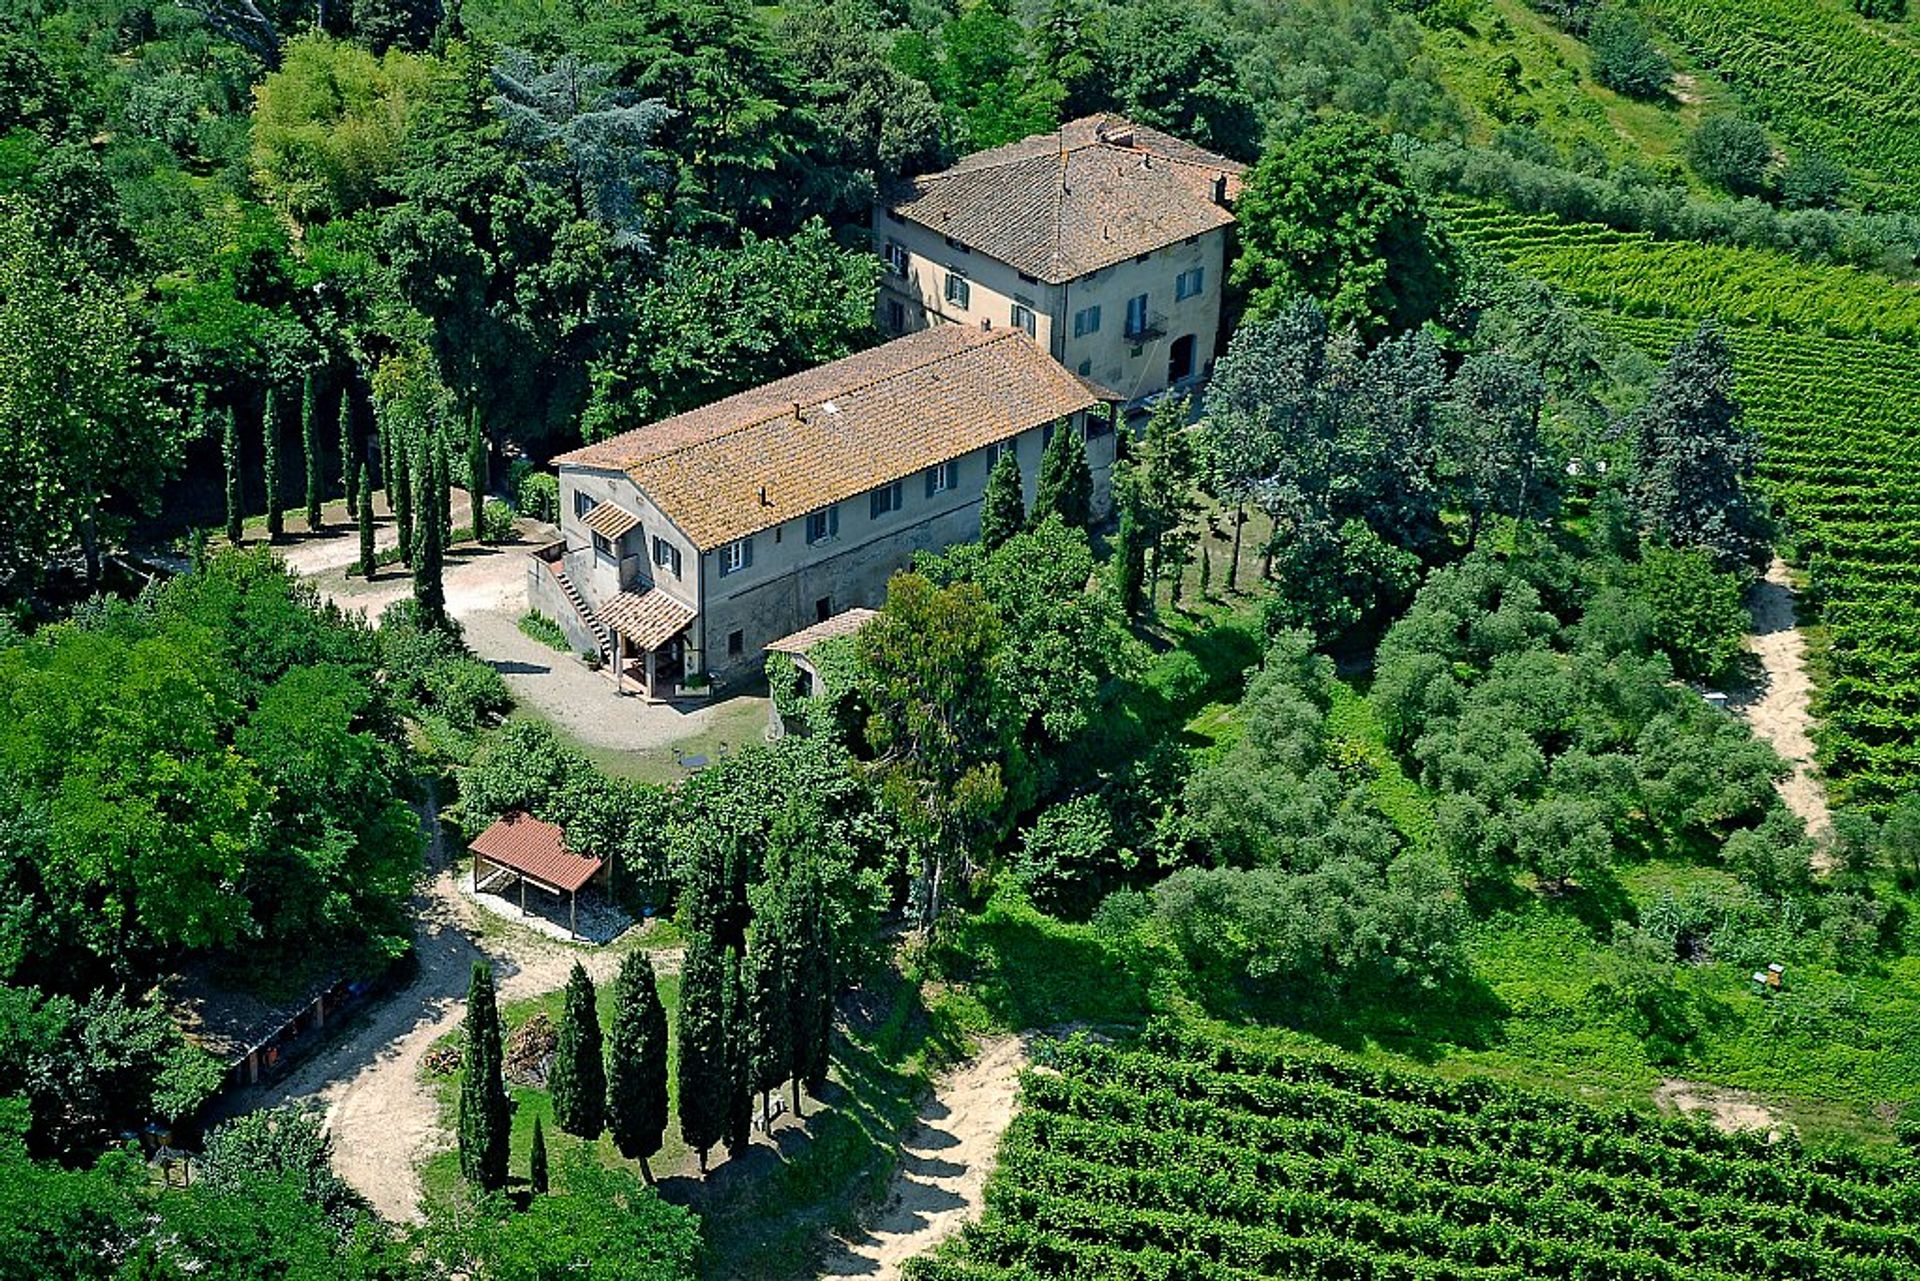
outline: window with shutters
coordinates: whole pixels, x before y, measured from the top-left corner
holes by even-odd
[[[908,270],[909,256],[907,249],[899,243],[891,240],[885,244],[883,255],[889,271],[896,276],[905,276]]]
[[[956,488],[957,478],[957,461],[948,461],[926,469],[925,476],[926,496],[930,498],[936,495]]]
[[[656,567],[667,570],[676,578],[682,577],[683,567],[682,553],[679,547],[661,537],[656,536],[653,540],[653,562]]]
[[[1035,336],[1037,325],[1035,314],[1030,305],[1016,301],[1011,308],[1011,322],[1014,327],[1025,331],[1029,337]]]
[[[1197,267],[1180,273],[1176,280],[1176,300],[1180,301],[1202,294],[1204,287],[1204,269]]]
[[[727,544],[721,549],[720,564],[720,572],[722,576],[739,572],[749,567],[752,563],[752,538],[748,537]]]
[[[899,481],[872,491],[871,495],[870,514],[872,519],[879,519],[889,514],[900,510],[903,502],[903,487]]]
[[[1125,336],[1133,338],[1145,335],[1148,327],[1148,307],[1149,295],[1142,294],[1129,299],[1127,309]]]
[[[993,443],[987,446],[986,460],[989,471],[995,466],[1003,455],[1013,454],[1018,460],[1017,439]]]
[[[585,492],[577,489],[574,494],[574,511],[577,519],[583,519],[595,509],[598,504],[597,500]]]
[[[810,544],[819,544],[838,535],[838,506],[834,505],[809,514],[807,518],[807,539]]]
[[[964,276],[951,272],[946,276],[945,300],[962,309],[968,308],[970,300],[970,284]]]
[[[1073,324],[1073,333],[1075,338],[1081,338],[1098,332],[1100,327],[1101,309],[1097,304],[1080,310],[1075,313]]]

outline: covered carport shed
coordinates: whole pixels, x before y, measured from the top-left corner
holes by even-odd
[[[569,932],[577,937],[577,891],[596,879],[605,880],[606,861],[575,853],[567,848],[561,827],[541,821],[519,810],[503,816],[472,840],[474,892],[512,875],[518,881],[522,913],[526,915],[526,889],[528,884],[556,896],[565,896],[569,903]]]

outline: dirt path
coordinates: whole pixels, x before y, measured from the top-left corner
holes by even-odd
[[[426,1050],[462,1021],[472,961],[482,957],[492,960],[501,1004],[551,992],[563,986],[575,960],[581,961],[597,984],[610,980],[625,950],[589,950],[565,946],[518,928],[481,937],[475,907],[460,896],[449,871],[440,871],[417,903],[419,973],[411,985],[376,1004],[346,1034],[251,1103],[261,1107],[306,1099],[324,1105],[338,1173],[390,1221],[420,1220],[418,1165],[453,1141],[440,1123],[440,1106],[420,1069]]]
[[[821,1277],[895,1281],[904,1261],[933,1249],[979,1213],[986,1181],[1002,1134],[1014,1114],[1020,1073],[1028,1060],[1024,1041],[1016,1036],[990,1042],[971,1063],[943,1080],[920,1112],[919,1125],[903,1140],[901,1161],[885,1204],[874,1221],[858,1237],[838,1242],[824,1263]]]
[[[1787,807],[1804,819],[1811,834],[1820,839],[1830,830],[1830,814],[1823,787],[1815,772],[1814,745],[1810,737],[1812,685],[1805,665],[1806,645],[1797,627],[1793,593],[1784,561],[1775,557],[1764,579],[1755,585],[1748,598],[1755,625],[1748,645],[1760,661],[1765,674],[1759,697],[1740,703],[1739,710],[1758,736],[1772,745],[1792,768],[1792,773],[1778,785]]]

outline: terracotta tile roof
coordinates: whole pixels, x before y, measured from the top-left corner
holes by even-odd
[[[476,837],[468,847],[477,855],[562,892],[575,892],[600,871],[604,861],[571,852],[565,846],[562,828],[540,821],[523,812],[515,811],[505,815]]]
[[[643,592],[625,591],[616,596],[596,613],[602,625],[613,628],[643,650],[653,649],[673,638],[696,617],[696,611],[662,591],[656,589]]]
[[[555,464],[627,471],[639,487],[699,549],[710,549],[857,495],[1116,397],[1066,371],[1018,329],[983,331],[969,326],[941,325],[557,457]]]
[[[857,633],[878,611],[869,608],[855,607],[834,615],[825,620],[769,643],[764,647],[766,651],[797,655],[803,655],[825,641]]]
[[[1111,114],[1071,121],[1059,130],[971,155],[948,170],[912,179],[893,195],[888,206],[895,212],[1047,283],[1063,283],[1140,254],[1231,224],[1234,216],[1214,198],[1219,181],[1228,200],[1237,196],[1244,165]]]
[[[611,540],[617,540],[641,523],[639,517],[612,503],[601,503],[586,516],[583,523],[589,530],[599,533]]]

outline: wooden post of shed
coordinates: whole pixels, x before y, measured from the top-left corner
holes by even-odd
[[[625,661],[624,636],[617,628],[613,628],[613,653],[615,686],[617,695],[624,694],[623,681]]]
[[[519,885],[520,907],[523,917],[527,915],[526,900],[526,878],[524,874],[519,874],[518,879]]]
[[[645,695],[650,702],[657,697],[657,649],[647,649],[645,660]]]
[[[570,892],[570,938],[578,938],[577,923],[577,890]]]

